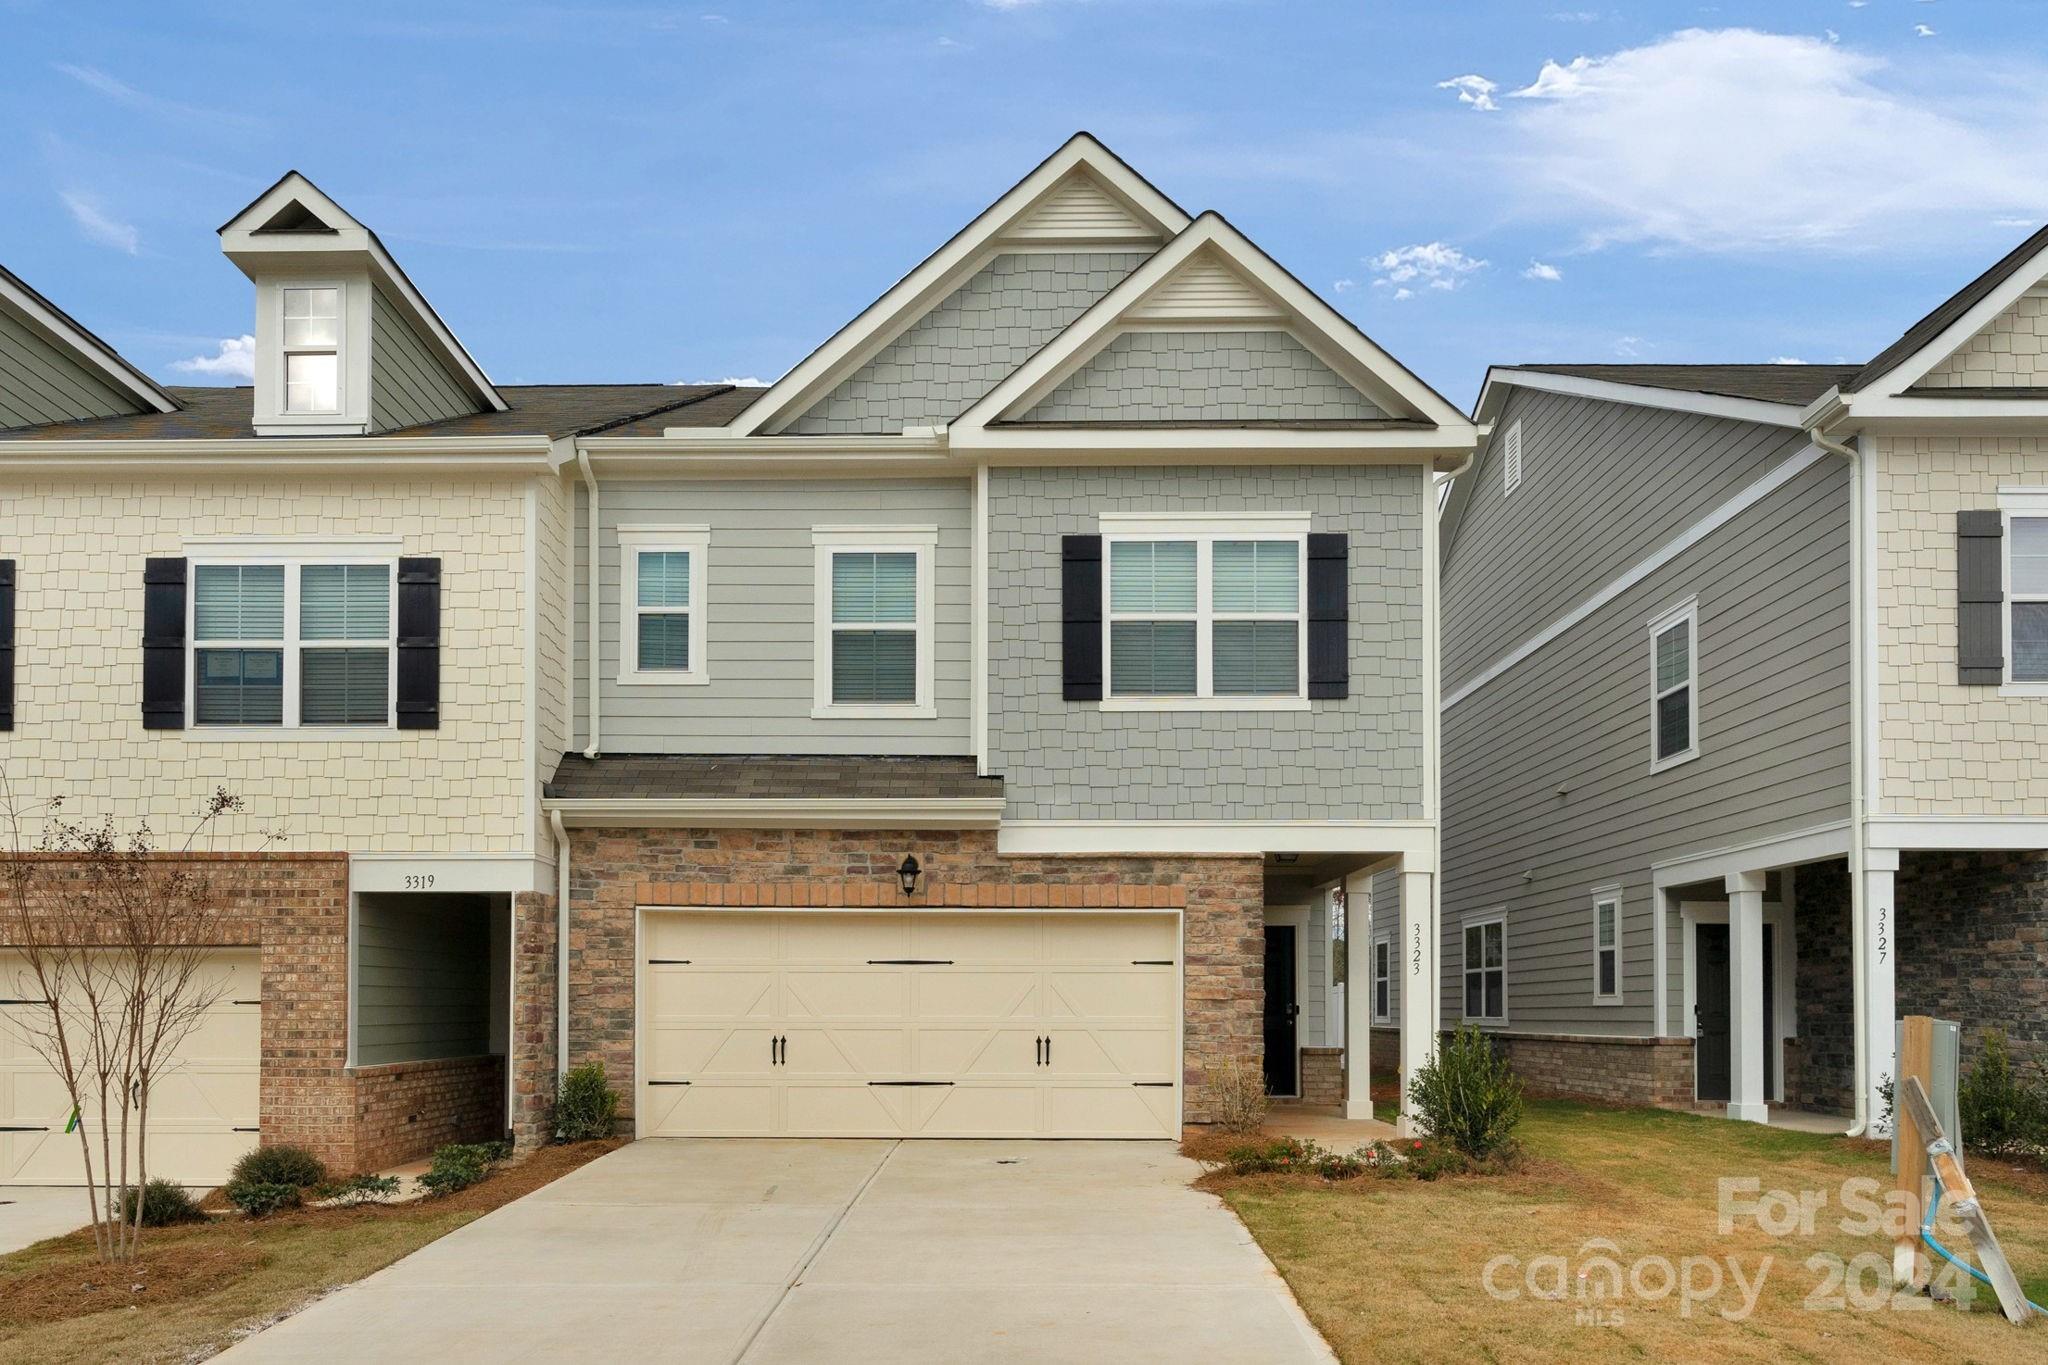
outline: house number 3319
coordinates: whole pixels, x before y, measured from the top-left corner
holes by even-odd
[[[403,885],[405,890],[423,890],[432,889],[435,884],[435,874],[406,874],[403,879]]]

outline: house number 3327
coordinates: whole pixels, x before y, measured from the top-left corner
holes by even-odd
[[[403,879],[403,885],[405,890],[423,890],[432,889],[435,884],[435,874],[406,874]]]

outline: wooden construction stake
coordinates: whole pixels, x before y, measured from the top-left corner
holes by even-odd
[[[1894,1185],[1901,1197],[1906,1223],[1894,1245],[1894,1282],[1899,1286],[1920,1289],[1927,1285],[1927,1258],[1922,1255],[1919,1231],[1925,1210],[1927,1168],[1920,1156],[1931,1139],[1924,1134],[1903,1096],[1907,1079],[1918,1080],[1924,1089],[1932,1086],[1933,1019],[1928,1016],[1906,1016],[1902,1022],[1894,1089],[1893,1119],[1897,1132],[1897,1168]]]
[[[1972,1185],[1946,1139],[1920,1079],[1911,1076],[1900,1082],[1895,1096],[1910,1113],[1926,1140],[1925,1150],[1935,1177],[1940,1181],[1951,1207],[1968,1233],[1984,1273],[1996,1291],[2002,1311],[2014,1324],[2024,1324],[2035,1314],[2002,1251]],[[1902,1147],[1900,1164],[1903,1171],[1910,1154]]]

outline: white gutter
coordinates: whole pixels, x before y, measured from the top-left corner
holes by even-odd
[[[1003,817],[1004,797],[993,796],[936,798],[628,798],[593,800],[557,799],[542,803],[557,826],[584,827],[623,824],[652,826],[895,829],[995,828]]]
[[[600,641],[599,616],[601,603],[599,538],[600,508],[599,487],[587,453],[579,444],[577,459],[580,472],[588,491],[588,693],[587,703],[589,746],[582,752],[586,758],[595,759],[600,751]]]
[[[569,1060],[570,842],[559,809],[549,809],[548,817],[556,842],[557,886],[557,1085],[568,1068]]]

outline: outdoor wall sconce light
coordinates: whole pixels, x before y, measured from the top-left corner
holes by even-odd
[[[906,896],[915,894],[918,879],[922,870],[914,854],[907,854],[897,870],[897,874],[902,891]]]

